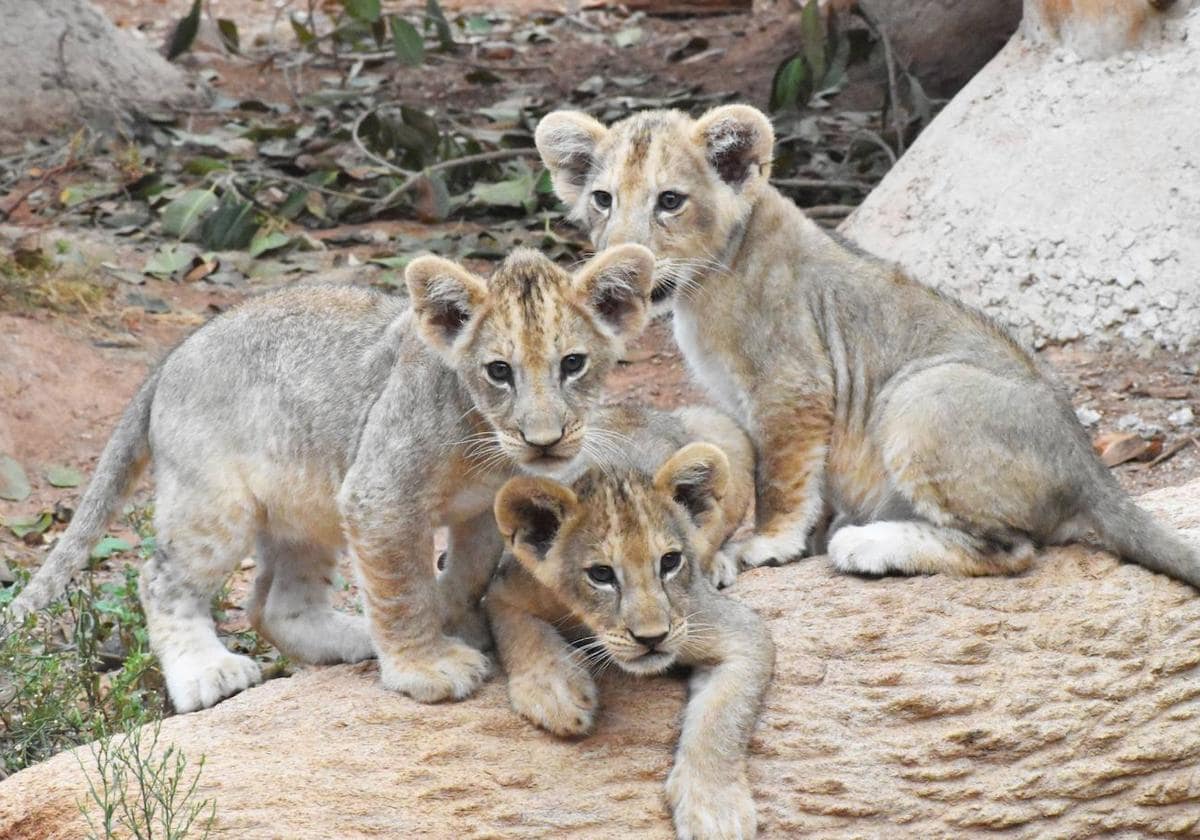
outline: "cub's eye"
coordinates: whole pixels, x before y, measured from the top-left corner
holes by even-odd
[[[579,373],[584,367],[588,357],[584,354],[576,353],[564,356],[561,361],[560,365],[563,376],[567,376]]]
[[[664,554],[660,559],[660,574],[665,575],[673,571],[679,567],[683,559],[681,552],[673,551]]]
[[[615,573],[612,566],[602,565],[588,567],[586,571],[589,578],[595,583],[604,585],[611,584],[615,581]]]
[[[683,205],[686,200],[687,196],[673,191],[664,191],[658,195],[658,209],[669,212],[677,210]]]
[[[490,379],[499,384],[506,384],[512,381],[512,371],[511,367],[507,362],[501,361],[494,361],[487,364],[485,369]]]
[[[592,193],[592,199],[597,208],[602,210],[606,210],[610,208],[612,204],[612,194],[606,191],[598,190]]]

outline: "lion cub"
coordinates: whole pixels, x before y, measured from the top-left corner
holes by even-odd
[[[725,527],[721,504],[729,488],[729,463],[721,450],[707,443],[692,443],[677,452],[651,477],[635,469],[589,469],[569,487],[543,478],[514,478],[496,495],[495,516],[509,551],[485,599],[499,656],[508,674],[510,699],[516,712],[557,735],[580,735],[591,730],[597,705],[596,689],[585,663],[608,659],[632,674],[658,674],[676,664],[692,666],[691,689],[676,760],[666,786],[680,838],[752,837],[757,819],[746,773],[746,750],[774,664],[774,648],[766,627],[749,607],[719,594],[702,570]],[[583,643],[574,649],[560,631]]]
[[[570,469],[589,440],[589,417],[608,369],[647,322],[654,259],[646,249],[632,244],[600,253],[572,276],[535,251],[517,249],[487,281],[444,259],[422,256],[407,266],[406,281],[412,303],[358,287],[301,287],[254,299],[214,319],[186,340],[150,375],[116,427],[72,524],[12,609],[17,616],[42,606],[66,586],[144,462],[154,456],[156,550],[141,573],[140,590],[151,640],[177,711],[209,706],[261,679],[257,664],[220,644],[210,614],[210,599],[242,558],[257,548],[258,574],[249,608],[253,622],[282,652],[310,663],[353,661],[378,655],[383,685],[426,702],[465,697],[489,672],[488,657],[463,641],[487,638],[477,604],[503,548],[491,513],[494,491],[517,471],[551,474]],[[340,550],[351,552],[361,584],[367,620],[335,611],[330,604],[331,569]],[[434,529],[449,526],[451,550],[460,561],[438,579],[431,568]]]
[[[1200,587],[1200,557],[1130,500],[1096,456],[1066,397],[1042,373],[1034,359],[989,318],[907,277],[896,266],[850,247],[820,228],[768,182],[774,139],[769,119],[751,106],[732,105],[715,108],[697,120],[679,111],[643,111],[607,128],[585,113],[555,111],[540,122],[535,139],[559,195],[599,248],[630,241],[649,246],[659,259],[655,301],[673,299],[674,335],[693,373],[750,434],[757,452],[756,534],[737,549],[743,563],[752,566],[788,561],[825,546],[820,526],[832,516],[827,547],[835,567],[848,572],[993,574],[1018,571],[1029,565],[1035,545],[1073,540],[1094,528],[1102,544],[1127,559]]]

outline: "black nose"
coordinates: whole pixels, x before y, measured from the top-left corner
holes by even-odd
[[[652,650],[659,644],[666,639],[668,633],[664,632],[653,636],[641,636],[630,633],[635,641],[649,649]]]

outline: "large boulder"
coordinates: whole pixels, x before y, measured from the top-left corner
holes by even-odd
[[[0,149],[15,148],[24,135],[38,135],[60,128],[74,128],[84,121],[103,129],[119,125],[133,112],[159,109],[164,105],[200,101],[186,76],[142,40],[118,29],[88,0],[8,0],[3,5],[3,20],[0,26],[0,107]]]
[[[999,831],[1018,838],[1193,835],[1200,830],[1200,601],[1191,588],[1081,547],[1049,550],[1021,577],[958,579],[943,576],[871,580],[835,575],[824,558],[746,573],[731,591],[768,619],[778,648],[778,667],[752,747],[751,773],[764,837],[878,837],[955,838]],[[510,711],[499,679],[465,702],[425,707],[380,688],[374,664],[315,669],[250,690],[207,711],[171,718],[162,725],[160,743],[174,742],[193,762],[205,755],[198,796],[216,801],[215,837],[670,838],[662,787],[678,732],[684,689],[678,679],[637,680],[607,671],[601,679],[604,712],[593,737],[567,742],[535,730]],[[24,771],[0,784],[0,837],[54,840],[81,837],[86,828],[76,803],[87,799],[83,769],[95,765],[85,747]],[[1144,503],[1200,544],[1199,481],[1144,496]]]
[[[951,101],[846,223],[842,231],[867,249],[901,262],[918,277],[990,312],[1036,343],[1096,338],[1187,348],[1200,334],[1200,83],[1200,4],[1181,3],[1163,15],[1144,0],[1075,4],[1028,0],[1024,29]]]

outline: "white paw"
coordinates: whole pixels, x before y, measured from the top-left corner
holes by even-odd
[[[177,712],[184,713],[212,706],[222,700],[261,682],[261,670],[259,665],[248,657],[222,650],[219,654],[181,657],[170,664],[164,663],[164,675],[169,695]]]
[[[779,566],[804,557],[805,544],[803,539],[794,540],[756,535],[727,546],[725,550],[735,555],[743,568],[757,568],[763,566]]]
[[[593,727],[597,705],[597,692],[593,679],[584,669],[564,665],[564,670],[549,673],[535,672],[510,675],[508,690],[513,709],[532,723],[556,735],[566,737],[587,734]]]
[[[474,692],[490,672],[491,664],[487,656],[478,650],[450,637],[443,637],[438,643],[425,650],[407,651],[399,658],[388,656],[380,656],[381,681],[386,688],[401,692],[420,702],[433,703],[449,699],[460,700]]]
[[[366,619],[361,616],[335,613],[334,626],[330,629],[336,638],[337,657],[334,662],[352,663],[374,658],[376,654],[369,633]]]
[[[716,778],[692,769],[685,761],[679,761],[669,775],[666,787],[679,840],[749,840],[757,834],[757,818],[752,794],[745,778]]]
[[[732,585],[736,580],[739,569],[738,556],[731,550],[720,549],[712,557],[708,576],[715,586],[720,589]]]
[[[846,526],[838,530],[831,539],[828,548],[828,553],[835,568],[841,572],[871,575],[884,575],[891,571],[900,571],[902,558],[900,552],[904,547],[893,540],[880,538],[886,536],[878,527]]]

